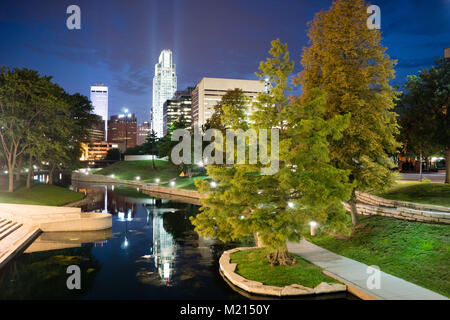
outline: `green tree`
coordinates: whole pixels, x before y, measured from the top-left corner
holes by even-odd
[[[120,161],[121,159],[121,153],[119,149],[117,148],[112,148],[107,151],[107,156],[106,154],[105,160]]]
[[[316,221],[333,229],[344,229],[346,215],[340,201],[350,198],[351,186],[348,182],[348,171],[334,168],[330,163],[329,140],[342,139],[342,131],[348,124],[349,116],[338,115],[327,120],[323,117],[326,111],[326,96],[319,90],[313,91],[315,98],[305,104],[300,104],[298,99],[288,98],[289,88],[287,84],[294,65],[289,56],[287,45],[275,39],[269,52],[271,57],[260,64],[258,76],[262,79],[268,79],[272,85],[272,92],[260,94],[253,106],[254,111],[249,126],[258,133],[263,129],[279,128],[279,171],[271,175],[260,175],[263,163],[251,164],[239,164],[218,166],[214,165],[207,165],[208,175],[216,182],[215,186],[205,181],[197,182],[201,192],[209,192],[208,198],[202,201],[201,213],[192,220],[197,232],[208,237],[214,237],[223,241],[238,240],[253,235],[258,244],[266,246],[269,252],[267,257],[271,264],[289,265],[294,262],[287,253],[286,241],[299,241],[310,220]],[[229,112],[235,115],[235,119],[230,122],[232,129],[242,126],[245,118],[240,112]],[[270,139],[266,147],[270,153],[272,145]]]
[[[400,122],[402,126],[402,141],[414,152],[421,152],[423,150],[429,154],[442,150],[444,151],[446,160],[446,173],[445,182],[450,184],[450,114],[449,110],[450,102],[450,62],[442,58],[436,60],[436,65],[429,69],[425,69],[419,72],[418,76],[409,76],[405,86],[405,93],[403,94],[400,106]]]
[[[422,180],[422,160],[429,157],[435,153],[441,151],[440,147],[435,138],[436,124],[434,120],[436,116],[428,106],[429,98],[424,96],[422,90],[422,84],[417,76],[408,76],[408,79],[404,86],[405,91],[402,95],[396,107],[396,111],[399,115],[400,134],[397,139],[403,143],[402,153],[408,156],[419,157],[420,173],[420,180]]]
[[[33,142],[37,140],[44,141],[42,128],[52,125],[49,121],[58,111],[66,109],[66,104],[60,98],[62,90],[55,84],[51,82],[51,77],[40,76],[37,71],[25,69],[18,69],[10,70],[4,66],[0,71],[0,138],[2,149],[9,171],[9,192],[14,192],[14,173],[17,163],[17,159],[25,154]]]
[[[155,132],[153,130],[147,135],[146,140],[142,145],[142,150],[144,154],[148,154],[152,155],[152,168],[155,169],[155,165],[154,158],[158,153],[157,146],[159,140]]]
[[[304,50],[301,62],[304,68],[297,78],[296,83],[301,84],[303,92],[302,101],[307,102],[314,99],[314,89],[319,88],[327,92],[327,106],[325,116],[329,118],[339,115],[351,114],[350,124],[344,132],[343,139],[332,142],[331,157],[335,167],[351,171],[351,178],[355,183],[350,202],[352,210],[352,219],[354,224],[359,223],[356,208],[356,190],[365,191],[374,191],[384,189],[393,182],[394,176],[390,170],[394,166],[389,156],[395,153],[398,146],[394,136],[398,133],[396,114],[392,111],[397,94],[388,83],[394,76],[394,61],[385,53],[386,48],[381,45],[381,34],[379,30],[369,30],[366,25],[367,17],[367,5],[364,0],[335,0],[328,11],[322,11],[316,14],[314,19],[310,24],[308,35],[310,39],[310,46]]]

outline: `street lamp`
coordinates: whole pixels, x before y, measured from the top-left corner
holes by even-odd
[[[312,221],[308,224],[310,224],[310,234],[311,236],[315,236],[316,232],[317,223],[314,221]]]

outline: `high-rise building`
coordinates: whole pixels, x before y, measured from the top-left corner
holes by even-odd
[[[446,48],[444,50],[444,56],[446,60],[450,60],[450,47]]]
[[[197,84],[192,93],[192,125],[201,128],[212,115],[214,111],[214,106],[220,101],[222,97],[228,90],[232,90],[236,88],[240,88],[246,97],[250,98],[250,101],[254,100],[258,94],[267,91],[266,85],[263,81],[253,80],[232,79],[218,78],[202,78]]]
[[[133,114],[123,115],[112,115],[109,121],[108,130],[108,142],[110,142],[118,144],[119,148],[123,153],[127,149],[136,146],[137,124],[137,119],[134,113]]]
[[[139,145],[143,144],[146,140],[147,136],[150,134],[151,130],[150,124],[151,123],[147,122],[142,123],[144,124],[138,125],[137,130],[136,144]]]
[[[172,98],[173,95],[177,89],[177,80],[175,70],[175,66],[172,60],[172,52],[169,50],[163,50],[160,55],[158,63],[155,66],[155,75],[153,79],[153,104],[152,113],[153,119],[152,128],[158,137],[163,137],[164,133],[163,125],[163,119],[164,115],[163,106],[165,101]]]
[[[90,91],[90,99],[94,109],[93,113],[100,116],[104,122],[105,128],[104,126],[105,134],[105,141],[107,140],[108,126],[107,128],[108,120],[108,87],[102,84],[100,85],[91,86]]]
[[[186,123],[186,128],[190,128],[192,123],[191,115],[192,111],[192,90],[195,88],[189,87],[186,90],[176,91],[173,98],[165,101],[163,108],[164,118],[164,128],[163,126],[164,135],[166,135],[170,126],[177,121],[182,117]]]

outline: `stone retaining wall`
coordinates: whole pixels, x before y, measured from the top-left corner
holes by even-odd
[[[138,181],[122,180],[117,179],[107,176],[91,174],[87,175],[76,172],[72,172],[72,180],[87,182],[106,183],[124,184],[136,188],[140,188],[140,190],[162,194],[167,194],[190,198],[199,199],[207,197],[207,194],[201,194],[197,191],[193,190],[180,189],[167,187],[159,186],[155,184],[146,183]]]
[[[436,205],[422,204],[402,201],[385,199],[371,194],[357,192],[357,199],[361,202],[367,204],[379,206],[390,207],[394,208],[397,207],[403,207],[417,210],[428,211],[432,211],[445,212],[450,213],[450,207],[438,206]]]
[[[355,206],[357,207],[358,214],[367,216],[374,215],[385,216],[408,221],[412,221],[429,223],[438,224],[450,224],[450,215],[434,212],[417,210],[404,207],[385,207],[381,206],[359,203]],[[344,202],[343,204],[348,213],[351,211],[350,205]]]
[[[241,248],[237,248],[225,251],[219,259],[220,269],[225,277],[234,285],[250,293],[261,295],[282,297],[285,296],[293,296],[317,294],[343,292],[347,291],[347,285],[322,282],[314,288],[307,287],[297,284],[292,284],[288,286],[282,287],[264,285],[260,282],[246,279],[234,272],[238,264],[230,263],[230,255],[235,252],[243,250],[256,249],[256,247],[243,247]]]

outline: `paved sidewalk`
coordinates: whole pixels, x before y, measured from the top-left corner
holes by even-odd
[[[383,300],[449,300],[446,297],[414,284],[381,271],[380,289],[371,289],[367,288],[367,279],[372,274],[367,273],[367,265],[345,257],[338,255],[304,240],[299,243],[294,243],[288,242],[287,245],[289,252],[296,254],[318,266],[324,269],[324,271],[343,282],[356,291],[362,292],[373,298]]]

